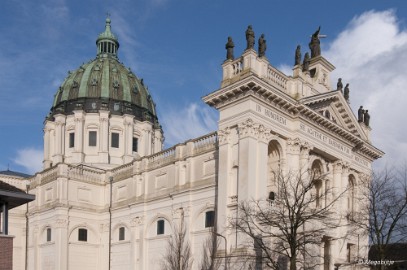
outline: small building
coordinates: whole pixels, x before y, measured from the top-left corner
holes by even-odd
[[[27,193],[20,189],[14,186],[0,180],[0,225],[0,261],[1,269],[6,270],[13,270],[13,240],[14,236],[9,235],[8,225],[9,226],[8,219],[9,221],[9,210],[17,207],[27,203],[34,200],[35,196]],[[11,171],[6,171],[14,174],[11,175],[16,177],[20,176],[15,173]]]

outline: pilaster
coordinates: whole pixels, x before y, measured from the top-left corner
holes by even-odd
[[[286,142],[286,149],[287,159],[286,157],[287,163],[286,161],[287,168],[287,172],[285,173],[292,174],[296,174],[300,172],[300,159],[301,147],[301,143],[300,139],[296,138],[294,139],[288,139]]]
[[[65,127],[66,119],[65,115],[59,114],[55,116],[55,124],[56,128],[55,137],[56,137],[54,150],[55,148],[55,154],[53,160],[55,164],[63,162],[64,149],[65,139]]]
[[[123,120],[124,124],[124,155],[123,159],[124,163],[132,162],[133,158],[132,148],[133,136],[133,123],[134,116],[130,115],[125,115]]]
[[[99,111],[99,123],[100,121],[99,132],[100,136],[98,137],[99,143],[99,155],[101,163],[109,163],[108,149],[109,137],[109,112],[107,111]]]
[[[75,132],[75,143],[74,148],[73,159],[75,163],[82,163],[84,160],[84,144],[83,140],[84,136],[84,113],[81,109],[80,111],[74,111]]]
[[[52,161],[51,157],[50,144],[51,143],[50,136],[51,129],[52,128],[48,127],[48,121],[45,125],[44,130],[44,152],[43,169],[45,169],[51,167]]]
[[[55,252],[56,256],[55,261],[57,265],[56,264],[56,269],[63,270],[67,270],[68,264],[68,244],[69,240],[68,239],[69,235],[68,230],[68,223],[67,219],[62,218],[57,220],[56,219],[54,229],[55,227],[55,238],[56,250]]]

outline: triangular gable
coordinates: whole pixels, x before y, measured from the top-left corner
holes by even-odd
[[[308,97],[300,100],[300,102],[310,108],[316,112],[321,114],[336,124],[355,135],[368,142],[368,137],[364,131],[361,127],[348,103],[344,98],[340,91],[330,91],[332,92],[324,93]]]

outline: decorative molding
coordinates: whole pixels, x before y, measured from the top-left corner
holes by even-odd
[[[287,154],[292,154],[299,155],[301,150],[302,143],[300,139],[298,138],[294,138],[296,139],[289,139],[286,141],[287,149],[286,148]]]
[[[143,224],[144,224],[144,216],[138,216],[134,218],[133,218],[130,223],[131,228],[132,227],[139,226]]]
[[[218,138],[219,144],[224,144],[230,142],[230,137],[231,129],[228,127],[224,128],[226,129],[220,130],[219,129],[217,136],[218,134]]]
[[[57,219],[55,223],[55,227],[58,228],[63,228],[67,227],[68,221],[65,219]]]
[[[253,137],[263,142],[267,142],[271,139],[272,135],[270,131],[270,129],[268,129],[263,125],[255,122],[250,118],[249,118],[245,120],[245,121],[238,124],[238,132],[241,138],[248,137],[248,136]]]

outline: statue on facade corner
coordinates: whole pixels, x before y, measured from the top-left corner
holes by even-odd
[[[319,38],[320,28],[321,28],[319,25],[319,27],[313,35],[312,33],[310,44],[309,42],[309,47],[311,51],[311,58],[313,58],[321,55],[320,42]]]
[[[365,125],[369,127],[370,120],[370,116],[367,109],[366,111],[365,109],[364,116],[364,121]]]
[[[301,63],[301,46],[299,45],[298,44],[295,52],[295,64],[293,65],[297,66],[295,65],[300,65]]]
[[[309,72],[309,67],[310,59],[309,54],[310,53],[306,52],[304,57],[303,64],[303,72]]]
[[[364,111],[363,106],[360,106],[359,110],[358,108],[358,122],[364,122],[363,115],[364,117]]]
[[[234,44],[232,39],[233,38],[229,36],[228,39],[227,43],[226,43],[225,47],[227,51],[226,58],[228,60],[233,60],[234,58]]]
[[[245,33],[246,34],[247,46],[246,50],[252,49],[254,48],[255,40],[255,35],[251,25],[249,25]]]
[[[261,57],[265,56],[265,52],[267,48],[265,37],[264,33],[263,35],[262,33],[258,41],[258,56]]]
[[[344,97],[346,101],[349,101],[349,91],[350,93],[349,87],[349,83],[347,83],[344,89]]]
[[[342,80],[342,78],[339,78],[337,84],[337,90],[341,91],[342,92],[343,85]]]

